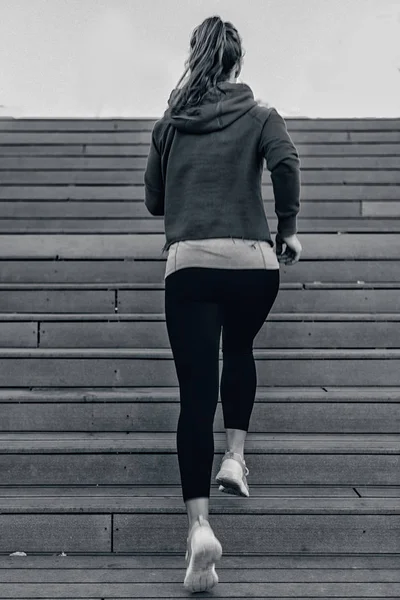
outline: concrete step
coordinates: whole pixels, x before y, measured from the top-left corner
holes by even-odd
[[[2,485],[132,485],[159,486],[180,484],[176,445],[176,432],[127,432],[78,432],[0,433],[0,450],[2,477]],[[366,485],[371,486],[400,485],[400,437],[396,434],[359,434],[255,433],[250,431],[246,439],[245,459],[250,472],[248,478],[249,486],[255,485],[326,485],[328,478],[330,485],[351,486]],[[214,432],[214,460],[212,470],[212,482],[219,470],[222,457],[226,449],[225,434]]]
[[[12,143],[8,144],[0,143],[0,156],[12,157],[17,156],[59,156],[66,157],[70,156],[99,157],[148,157],[150,147],[149,143],[115,144],[108,142],[101,144],[69,143],[61,144],[45,143],[35,144],[28,140],[17,145]],[[400,155],[400,144],[395,142],[361,143],[345,142],[332,144],[326,143],[298,142],[296,146],[302,160],[312,157],[316,160],[325,158],[344,157],[357,158],[368,157],[379,158],[385,162],[387,157],[395,158]],[[101,128],[102,119],[97,121],[95,127]],[[149,126],[150,131],[153,126]]]
[[[142,258],[66,259],[56,257],[44,259],[36,258],[0,259],[0,283],[6,284],[35,283],[45,284],[56,283],[85,283],[89,282],[107,284],[125,282],[154,284],[164,280],[166,258],[148,259]],[[316,281],[327,283],[356,283],[360,281],[371,283],[388,283],[400,281],[400,260],[390,259],[352,260],[354,259],[308,260],[301,259],[298,263],[290,267],[280,266],[281,279],[282,283],[298,283],[302,285]]]
[[[150,143],[137,143],[115,144],[108,140],[103,143],[97,144],[80,142],[76,143],[67,142],[55,145],[52,141],[35,143],[28,139],[17,144],[11,143],[0,143],[0,156],[55,156],[114,157],[148,157]],[[387,157],[396,157],[400,155],[400,143],[376,142],[354,143],[350,140],[337,143],[326,143],[300,142],[295,145],[302,159],[312,157],[316,160],[327,157],[358,157],[377,157],[386,160]],[[93,125],[97,131],[101,130],[103,119],[99,120]],[[147,127],[148,132],[152,129],[152,124]],[[386,126],[389,130],[391,125],[388,121]]]
[[[22,236],[11,234],[0,239],[0,248],[3,259],[24,258],[78,258],[82,259],[139,258],[155,259],[160,258],[160,250],[166,237],[159,234],[122,234],[94,234],[90,236],[83,236],[78,234],[52,235],[29,234]],[[389,233],[349,233],[343,234],[323,233],[303,234],[304,254],[304,260],[336,260],[340,259],[365,260],[400,259],[400,251],[397,234]]]
[[[0,387],[140,387],[147,386],[154,387],[177,386],[178,382],[175,365],[171,349],[123,348],[0,348]],[[400,386],[400,349],[299,349],[254,350],[255,362],[258,386],[314,387],[320,386]],[[220,349],[219,356],[219,372],[222,376],[223,357]]]
[[[176,454],[176,424],[179,413],[179,391],[163,315],[165,255],[160,255],[164,239],[163,218],[150,218],[144,203],[143,177],[154,120],[100,119],[3,119],[0,128],[0,256],[0,469],[0,553],[26,551],[27,557],[0,557],[1,598],[144,597],[182,597],[187,527]],[[215,451],[210,499],[210,521],[223,546],[225,569],[219,570],[221,597],[313,597],[392,598],[400,596],[399,417],[400,366],[398,281],[400,277],[398,185],[400,181],[400,119],[287,119],[288,129],[302,159],[302,209],[298,222],[304,252],[296,268],[281,268],[281,292],[270,316],[254,342],[258,386],[252,428],[245,443],[251,498],[239,498],[220,493],[214,479],[226,448],[221,402],[217,406],[214,429]],[[262,196],[273,235],[276,229],[272,186],[269,172],[264,168]],[[59,559],[30,554],[67,552]]]
[[[164,222],[157,218],[151,219],[133,218],[118,219],[112,218],[107,219],[89,218],[18,218],[0,218],[0,233],[27,234],[58,234],[62,233],[66,234],[87,233],[94,234],[98,233],[105,234],[111,234],[121,232],[154,234],[155,233],[164,232]],[[315,218],[298,218],[298,236],[309,233],[335,233],[339,232],[344,233],[363,233],[368,232],[375,233],[384,231],[400,233],[400,219],[394,217],[390,219],[364,218],[333,219],[329,218],[322,219]],[[267,217],[272,237],[275,236],[277,224],[276,219]],[[387,212],[399,213],[399,209],[393,201]]]
[[[0,217],[7,219],[15,218],[24,219],[108,219],[112,220],[130,218],[139,228],[141,221],[152,223],[158,228],[165,223],[163,217],[150,216],[143,202],[139,201],[132,202],[124,201],[107,202],[103,201],[61,200],[52,202],[48,200],[40,201],[9,201],[5,200],[0,202]],[[364,222],[373,225],[388,217],[399,217],[399,206],[395,200],[382,201],[378,202],[354,200],[346,200],[324,201],[312,200],[302,202],[301,211],[298,216],[299,231],[304,231],[304,223],[318,219],[325,219],[333,225],[337,224],[344,228],[347,219],[354,221],[359,218],[361,224]],[[275,211],[275,203],[270,200],[264,202],[264,207],[271,230],[276,231],[277,221]]]
[[[19,550],[28,553],[48,552],[101,553],[184,553],[186,549],[187,521],[186,511],[179,487],[174,490],[161,486],[140,489],[131,485],[123,489],[111,487],[80,488],[77,494],[74,488],[54,487],[31,490],[27,487],[13,487],[0,492],[1,526],[0,552],[9,553]],[[224,549],[230,554],[309,553],[349,554],[372,553],[400,553],[400,508],[397,496],[368,497],[357,494],[357,488],[338,490],[326,488],[314,494],[312,489],[301,490],[298,496],[294,488],[281,495],[279,489],[269,489],[265,493],[249,484],[254,494],[249,498],[229,496],[213,488],[210,494],[210,522]]]
[[[113,129],[106,130],[76,131],[49,131],[19,130],[8,131],[1,129],[0,134],[0,143],[9,145],[18,144],[112,144],[149,144],[151,139],[151,126],[145,129],[125,130],[120,131]],[[354,130],[349,127],[343,130],[332,129],[326,130],[316,129],[288,130],[294,143],[311,143],[338,144],[351,143],[355,144],[366,143],[400,143],[400,129],[376,129]]]
[[[140,201],[118,201],[112,202],[91,200],[87,201],[78,200],[72,201],[67,199],[54,202],[47,200],[38,201],[32,200],[13,201],[1,200],[0,205],[0,218],[39,219],[73,218],[78,219],[133,219],[138,227],[143,219],[147,222],[153,222],[156,227],[164,224],[164,218],[150,215],[144,203]],[[367,217],[374,223],[382,218],[399,216],[399,205],[395,200],[375,203],[371,201],[365,202],[358,200],[351,200],[345,201],[338,199],[334,201],[302,201],[301,211],[297,217],[300,224],[306,219],[325,219],[329,222],[336,219],[351,219]],[[276,225],[275,203],[271,200],[263,202],[270,226]]]
[[[327,312],[347,313],[351,312],[358,313],[385,313],[400,312],[400,291],[397,287],[376,289],[363,287],[363,284],[355,285],[350,289],[343,286],[331,287],[318,286],[312,287],[305,284],[305,286],[287,287],[282,285],[270,314],[282,313]],[[129,289],[121,287],[118,291],[118,313],[133,312],[143,313],[148,312],[159,312],[164,311],[165,287],[158,289],[133,288]],[[106,297],[98,295],[97,302],[106,305]],[[75,305],[75,301],[71,296],[77,292],[70,292],[69,305]],[[51,293],[47,292],[49,300],[47,301],[50,305]],[[63,306],[60,301],[58,306]],[[85,304],[81,300],[80,305]]]
[[[134,259],[145,258],[155,260],[161,257],[161,250],[165,242],[165,235],[157,234],[122,234],[95,234],[88,236],[83,236],[79,234],[56,234],[52,235],[42,234],[28,234],[24,235],[12,234],[0,237],[0,250],[2,259],[42,258],[87,259]],[[398,242],[398,235],[394,233],[348,233],[344,234],[322,233],[303,234],[302,241],[304,248],[302,255],[305,260],[400,260],[400,246]]]
[[[55,171],[89,170],[112,171],[128,171],[145,169],[147,164],[147,157],[138,155],[136,148],[133,144],[128,151],[129,156],[114,156],[111,151],[109,156],[95,156],[84,153],[81,146],[76,147],[70,146],[64,146],[64,154],[58,152],[56,156],[52,155],[50,147],[47,148],[48,156],[44,154],[43,146],[20,146],[20,153],[12,152],[8,156],[4,144],[0,149],[0,155],[4,155],[0,164],[0,171],[44,171],[48,170]],[[382,170],[399,169],[398,156],[309,156],[305,155],[301,160],[301,170],[306,171],[319,169],[330,170]],[[263,170],[267,171],[266,163]],[[41,152],[36,152],[39,147]]]
[[[0,347],[76,348],[80,347],[85,348],[111,347],[118,348],[168,348],[170,345],[164,313],[124,313],[120,314],[100,313],[96,314],[84,313],[31,313],[0,313]],[[269,348],[332,348],[400,348],[400,313],[278,313],[272,312],[254,339],[254,349]]]
[[[0,469],[0,554],[26,550],[28,557],[0,557],[1,598],[144,597],[182,597],[187,527],[176,454],[176,424],[179,413],[179,389],[166,331],[163,301],[165,263],[163,218],[150,218],[144,203],[143,177],[154,120],[100,119],[4,119],[0,128],[0,256]],[[214,429],[215,449],[210,499],[210,521],[223,546],[225,570],[219,570],[221,597],[259,598],[399,597],[400,449],[398,405],[400,400],[399,289],[400,274],[398,185],[400,181],[400,119],[287,119],[288,128],[302,159],[302,209],[298,222],[304,252],[296,268],[281,268],[281,292],[270,316],[254,342],[258,384],[252,427],[245,445],[251,498],[239,498],[220,493],[214,479],[226,446],[221,402],[217,406]],[[270,173],[264,168],[262,196],[273,235],[277,229]],[[30,554],[67,552],[59,560]]]
[[[34,200],[38,201],[45,200],[58,201],[62,200],[81,201],[139,201],[144,202],[145,193],[143,184],[139,182],[135,184],[106,185],[99,183],[99,179],[93,175],[91,184],[83,185],[71,181],[55,185],[48,182],[46,178],[42,178],[42,183],[37,182],[34,186],[30,180],[24,183],[19,179],[14,182],[2,185],[0,189],[0,200]],[[352,183],[344,184],[340,182],[328,184],[301,184],[301,197],[303,202],[312,201],[389,201],[398,199],[398,187],[394,182],[390,185],[383,183],[379,184],[369,183]],[[274,201],[273,185],[266,180],[262,185],[261,193],[263,201]]]
[[[24,389],[0,388],[0,431],[5,432],[119,432],[175,432],[180,412],[179,388],[124,388],[104,389],[70,388]],[[312,433],[347,434],[398,433],[400,426],[400,388],[267,388],[257,387],[250,431],[256,433],[287,433],[291,434]],[[225,432],[221,400],[219,395],[214,422],[214,432],[221,433]]]
[[[59,132],[68,131],[79,132],[106,131],[113,132],[118,131],[151,132],[157,119],[145,118],[103,118],[99,119],[89,118],[30,118],[16,119],[12,117],[0,117],[1,131],[48,132]],[[345,131],[400,131],[400,118],[378,118],[374,117],[350,118],[320,118],[314,119],[306,117],[284,117],[289,131]]]
[[[369,598],[398,598],[400,593],[398,554],[329,554],[319,555],[290,553],[284,554],[245,555],[228,553],[225,544],[221,559],[217,564],[219,583],[215,590],[220,598],[251,598],[258,600],[286,598],[326,600],[330,598],[350,598],[354,600],[365,600]],[[182,587],[185,574],[184,551],[179,553],[157,554],[118,554],[110,552],[99,555],[86,553],[78,556],[71,554],[52,556],[29,555],[24,557],[16,556],[0,556],[0,569],[4,598],[10,599],[23,598],[146,598],[155,597],[160,599],[187,598],[189,593]]]
[[[95,313],[114,314],[137,313],[141,314],[152,313],[161,314],[165,309],[165,283],[138,283],[102,284],[93,282],[84,284],[51,284],[45,283],[17,284],[0,284],[0,312],[5,313],[22,313],[27,312],[50,313]],[[400,311],[400,283],[381,284],[377,283],[331,284],[313,283],[303,284],[289,283],[282,281],[279,293],[270,314],[289,313],[368,313],[396,313]]]
[[[1,180],[3,185],[79,185],[105,185],[109,186],[144,185],[144,168],[127,170],[95,170],[61,169],[39,170],[35,169],[5,170],[1,171]],[[304,169],[301,173],[302,184],[306,186],[315,184],[325,187],[331,185],[400,185],[400,168],[389,169],[377,169],[373,170],[360,168],[356,169]],[[272,186],[270,172],[264,169],[262,175],[262,184]],[[398,135],[400,140],[400,131]]]

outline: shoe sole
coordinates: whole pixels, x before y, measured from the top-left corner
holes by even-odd
[[[244,483],[237,479],[237,478],[233,472],[226,469],[222,469],[218,474],[215,481],[226,489],[220,491],[223,491],[227,493],[248,497],[248,493],[244,491],[245,487]]]
[[[188,565],[184,582],[184,587],[193,592],[198,592],[207,591],[215,586],[219,581],[218,576],[215,570],[215,562],[221,558],[222,554],[222,546],[215,537],[214,539],[197,545],[196,552],[192,552],[189,565]]]

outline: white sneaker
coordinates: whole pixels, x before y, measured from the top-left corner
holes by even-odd
[[[185,560],[189,562],[184,581],[184,587],[192,592],[198,592],[207,591],[216,585],[219,581],[218,576],[215,570],[215,561],[220,559],[222,555],[222,547],[219,541],[216,537],[208,521],[201,514],[194,524],[187,540],[188,548],[186,553]]]
[[[221,463],[221,467],[215,479],[220,484],[219,491],[241,496],[249,497],[249,489],[246,477],[249,473],[249,471],[244,460],[240,454],[228,451],[227,451],[224,456]]]

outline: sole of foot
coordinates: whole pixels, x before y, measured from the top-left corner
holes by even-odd
[[[222,547],[219,541],[215,536],[209,524],[203,522],[196,529],[188,541],[188,549],[186,553],[185,560],[189,562],[184,582],[184,587],[191,592],[200,592],[207,591],[214,587],[218,582],[218,576],[215,570],[215,562],[221,558],[222,554]]]

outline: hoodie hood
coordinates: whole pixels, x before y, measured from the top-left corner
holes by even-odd
[[[224,81],[219,83],[218,86],[213,88],[206,93],[200,105],[186,109],[176,115],[171,115],[171,101],[178,92],[176,87],[171,93],[168,102],[169,108],[165,111],[164,116],[165,120],[180,131],[191,133],[207,133],[223,129],[238,119],[256,105],[258,104],[255,100],[252,90],[247,84],[241,83],[233,83]]]

